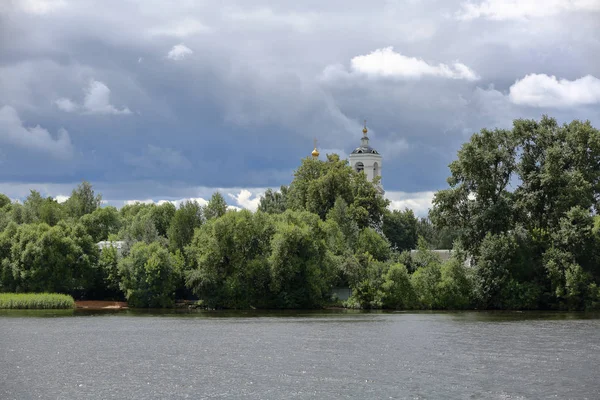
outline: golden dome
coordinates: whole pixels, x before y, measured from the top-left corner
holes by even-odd
[[[364,133],[362,134],[367,134],[368,130],[365,126],[362,131]]]
[[[312,156],[316,158],[319,157],[319,153],[320,154],[316,147],[315,147],[311,154],[312,154]]]

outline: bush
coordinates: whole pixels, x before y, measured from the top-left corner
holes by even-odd
[[[73,298],[68,295],[53,293],[0,293],[0,309],[67,309],[74,308],[75,303]]]

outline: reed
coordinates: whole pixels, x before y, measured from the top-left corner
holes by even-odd
[[[75,304],[74,300],[71,296],[57,293],[0,293],[0,309],[67,309],[74,308]]]

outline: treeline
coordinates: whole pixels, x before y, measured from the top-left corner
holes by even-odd
[[[512,130],[482,130],[460,149],[457,160],[451,164],[450,188],[436,194],[430,218],[417,219],[411,210],[390,211],[389,203],[363,173],[357,173],[335,154],[323,161],[304,158],[289,186],[264,193],[257,212],[228,210],[223,196],[216,192],[205,207],[189,201],[176,208],[172,203],[127,205],[121,208],[101,207],[101,198],[86,181],[77,187],[62,205],[33,191],[22,204],[0,197],[0,292],[58,292],[89,299],[125,299],[134,307],[171,307],[176,299],[198,299],[209,308],[312,308],[334,303],[331,294],[334,287],[350,287],[353,295],[344,305],[357,308],[486,309],[589,309],[599,307],[600,221],[596,215],[600,184],[600,134],[587,123],[576,122],[563,126],[545,117],[541,121],[517,120]],[[430,249],[454,247],[452,259],[442,262]],[[123,240],[123,247],[109,246],[100,251],[96,242]]]

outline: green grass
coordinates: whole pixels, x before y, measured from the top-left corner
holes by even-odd
[[[0,293],[0,309],[72,309],[75,305],[74,299],[68,295],[53,293]]]

